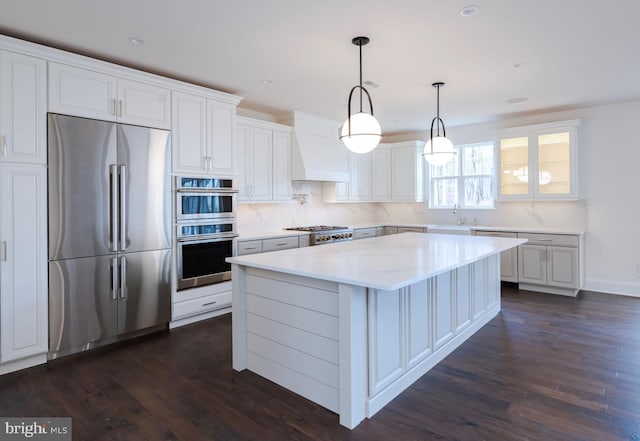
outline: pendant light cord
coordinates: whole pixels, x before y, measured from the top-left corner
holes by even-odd
[[[437,93],[437,123],[436,121],[437,134],[438,138],[440,135],[440,124],[439,105],[439,96],[440,84],[438,84],[436,85]]]
[[[360,112],[362,113],[363,100],[362,83],[363,83],[362,78],[362,44],[359,44],[359,75],[360,95]]]

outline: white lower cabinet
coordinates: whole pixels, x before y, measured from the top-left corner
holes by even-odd
[[[238,240],[237,245],[237,255],[239,256],[274,251],[309,246],[309,235],[297,235],[293,236],[288,236],[274,237],[262,239],[244,240]]]
[[[353,235],[353,239],[355,240],[373,237],[376,237],[378,234],[378,229],[375,227],[370,227],[368,228],[358,228],[354,229]]]
[[[394,291],[368,289],[367,300],[369,392],[371,403],[377,402],[375,397],[385,396],[409,370],[419,370],[426,365],[433,366],[451,352],[464,338],[477,330],[499,311],[500,289],[498,276],[499,256],[491,256],[482,260]]]
[[[172,299],[172,320],[170,323],[170,328],[178,327],[229,312],[232,302],[232,289],[231,282],[227,281],[210,285],[178,291],[173,294]]]
[[[40,165],[0,164],[0,247],[0,374],[14,369],[5,364],[16,361],[16,369],[45,362],[48,348],[47,233],[46,169]],[[19,365],[20,360],[31,360]]]
[[[518,277],[521,289],[526,289],[564,295],[576,296],[582,286],[583,278],[581,269],[582,251],[581,236],[575,235],[543,234],[519,233],[518,238],[528,238],[528,243],[518,246]]]
[[[500,277],[502,281],[517,283],[518,281],[518,250],[517,247],[500,253]],[[485,231],[477,230],[475,233],[476,236],[503,237],[510,238],[517,238],[517,233],[513,232],[507,232]]]
[[[375,290],[369,294],[368,313],[370,326],[369,333],[369,358],[371,362],[369,376],[369,389],[372,396],[388,386],[404,373],[404,344],[405,334],[403,330],[404,298],[406,290],[389,291]]]

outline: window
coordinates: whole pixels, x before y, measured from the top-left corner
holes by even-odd
[[[456,146],[457,156],[448,163],[441,166],[430,165],[430,189],[429,208],[450,208],[457,204],[462,208],[493,208],[495,175],[494,146],[493,142],[480,143]]]

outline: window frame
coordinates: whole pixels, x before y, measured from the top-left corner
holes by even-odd
[[[491,210],[495,209],[495,203],[497,199],[497,168],[498,164],[497,160],[496,143],[495,139],[486,141],[469,143],[455,145],[457,166],[458,171],[457,175],[452,175],[434,176],[434,165],[428,163],[428,204],[427,208],[436,210],[447,209],[452,209],[454,205],[433,205],[435,188],[438,180],[448,180],[455,179],[456,183],[457,195],[455,203],[459,209],[482,210]],[[491,145],[493,153],[492,163],[493,163],[493,174],[485,174],[463,175],[463,159],[465,150],[473,147],[484,146]],[[491,205],[480,206],[472,205],[466,205],[464,202],[465,181],[469,179],[481,179],[488,178],[492,180],[491,199]]]

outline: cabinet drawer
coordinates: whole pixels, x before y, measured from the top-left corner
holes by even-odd
[[[572,235],[551,234],[529,233],[518,233],[518,238],[528,239],[527,244],[534,245],[550,245],[559,246],[578,247],[579,241],[578,236]]]
[[[298,239],[297,235],[292,237],[287,237],[268,239],[264,239],[262,244],[262,248],[263,252],[267,252],[272,251],[285,249],[296,248],[298,247]]]
[[[518,233],[514,232],[510,232],[490,231],[478,231],[480,230],[476,231],[476,236],[500,237],[509,238],[516,238],[518,237]]]
[[[232,298],[231,292],[224,292],[222,293],[205,296],[190,300],[173,303],[173,319],[176,319],[199,314],[231,306]]]
[[[425,228],[419,227],[397,227],[397,232],[399,233],[410,232],[425,233]]]
[[[363,229],[358,229],[354,230],[354,239],[361,239],[371,237],[375,237],[376,235],[376,228],[365,228]]]
[[[257,253],[261,253],[263,251],[263,247],[262,240],[254,240],[250,241],[238,241],[237,246],[237,255],[239,256]]]

